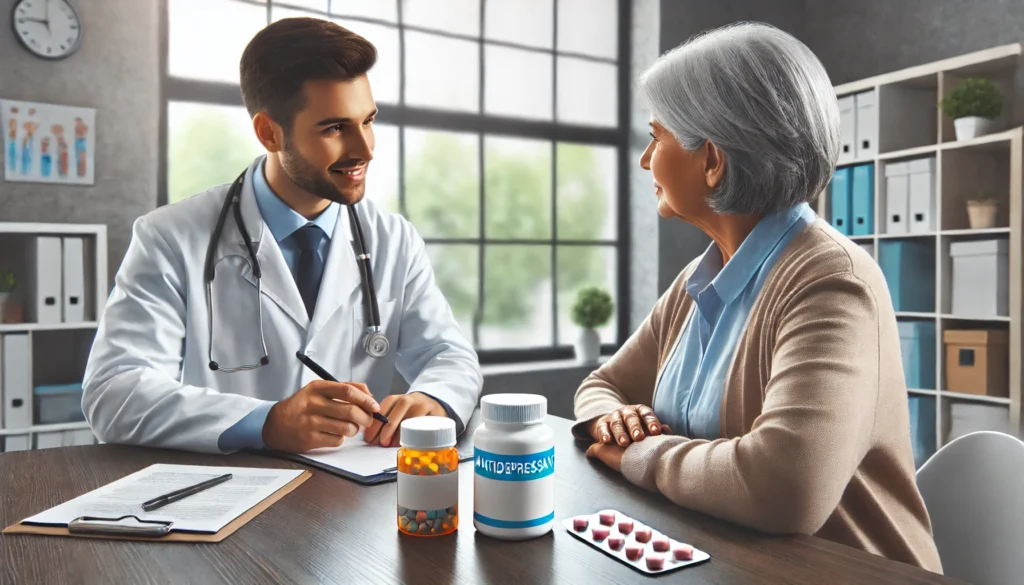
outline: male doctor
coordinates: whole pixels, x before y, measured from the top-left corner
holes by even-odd
[[[245,171],[236,210],[226,198],[231,185],[222,185],[139,218],[100,323],[85,374],[83,409],[99,440],[208,452],[266,448],[294,452],[339,445],[362,430],[366,441],[386,446],[398,445],[398,425],[406,418],[428,415],[451,416],[461,434],[478,401],[482,380],[476,353],[460,331],[434,277],[422,239],[403,217],[380,210],[364,196],[367,170],[373,155],[375,105],[366,74],[376,60],[376,48],[363,38],[331,22],[306,17],[276,21],[254,36],[241,57],[240,86],[256,135],[267,151]],[[391,346],[385,357],[372,357],[363,343],[372,320],[362,278],[349,206],[357,210],[376,288],[381,331]],[[344,384],[322,381],[297,359],[296,351],[304,352]],[[389,395],[396,370],[411,384],[407,394]],[[211,289],[204,269],[209,247],[214,271]],[[221,235],[210,244],[222,210],[226,213]],[[391,420],[385,426],[371,418],[376,411]]]

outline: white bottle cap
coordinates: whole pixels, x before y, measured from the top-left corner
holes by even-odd
[[[403,420],[400,426],[400,446],[415,449],[437,449],[451,447],[456,444],[456,431],[455,422],[451,418],[436,416],[422,416]]]
[[[547,400],[544,396],[533,394],[520,394],[510,393],[489,395],[481,398],[481,416],[484,420],[499,423],[518,423],[525,424],[543,421],[547,414]]]

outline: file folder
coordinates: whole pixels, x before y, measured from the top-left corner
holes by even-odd
[[[886,234],[909,234],[908,220],[909,206],[909,180],[907,163],[888,164],[885,169],[886,181],[884,227]]]
[[[838,98],[840,117],[841,140],[839,155],[837,161],[838,164],[842,164],[852,162],[856,156],[855,142],[856,138],[856,107],[854,95]]]
[[[63,242],[63,321],[76,323],[86,321],[85,308],[84,253],[84,240],[80,237],[64,237]]]
[[[4,452],[27,451],[31,449],[30,439],[30,435],[26,434],[21,435],[10,435],[5,437],[4,446]]]
[[[851,235],[850,226],[850,218],[852,214],[851,205],[851,168],[846,168],[836,169],[830,187],[830,222],[836,230],[845,235]]]
[[[874,164],[855,166],[852,170],[852,206],[851,234],[856,235],[870,235],[874,233]]]
[[[936,231],[935,220],[935,186],[934,158],[926,158],[910,161],[908,164],[909,208],[908,212],[910,233],[928,233]]]
[[[63,433],[58,431],[53,432],[47,432],[36,434],[36,449],[57,448],[64,446],[63,439]]]
[[[38,236],[28,246],[29,259],[28,264],[29,279],[26,287],[28,295],[26,303],[29,322],[44,324],[55,324],[62,322],[62,246],[60,237]]]
[[[876,97],[875,90],[855,94],[856,139],[855,158],[860,159],[873,157],[877,152],[878,118],[878,110],[876,106]]]
[[[31,361],[31,351],[28,333],[12,333],[3,335],[3,348],[4,426],[8,429],[26,429],[32,425],[32,394],[30,365]]]

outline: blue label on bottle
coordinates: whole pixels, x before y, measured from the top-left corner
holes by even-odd
[[[538,453],[522,455],[506,455],[493,453],[476,448],[474,453],[476,475],[490,479],[504,481],[529,481],[549,476],[554,473],[554,448]]]

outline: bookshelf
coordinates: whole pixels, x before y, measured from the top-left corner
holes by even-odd
[[[107,230],[105,225],[0,222],[0,271],[13,271],[17,279],[15,290],[0,310],[0,395],[3,405],[0,409],[0,451],[6,451],[89,444],[96,442],[87,422],[80,420],[41,422],[38,408],[45,404],[45,418],[65,417],[68,412],[81,416],[80,397],[69,395],[38,397],[36,388],[81,384],[88,355],[108,294],[107,249]],[[56,312],[47,313],[33,306],[33,299],[51,292],[58,295]],[[37,243],[42,238],[56,243],[57,256],[43,253]],[[20,358],[8,360],[7,348],[14,348]],[[68,264],[80,254],[82,262]],[[52,278],[59,273],[55,286]]]
[[[934,289],[933,298],[915,307],[896,306],[898,322],[921,323],[934,328],[934,346],[927,340],[920,351],[933,351],[924,369],[934,360],[934,383],[929,387],[907,387],[913,409],[914,399],[931,401],[927,416],[934,412],[934,432],[928,424],[919,424],[911,432],[931,448],[924,459],[948,442],[962,405],[987,407],[989,428],[1022,436],[1022,250],[1022,169],[1024,141],[1014,92],[1021,65],[1022,45],[1017,43],[958,56],[834,87],[843,112],[843,99],[865,94],[865,103],[876,110],[860,119],[844,122],[844,144],[850,132],[874,139],[874,145],[862,147],[855,141],[853,152],[841,155],[837,170],[858,167],[870,167],[872,188],[870,212],[861,208],[862,215],[874,216],[869,232],[848,237],[869,251],[882,266],[894,257],[887,252],[904,243],[933,255],[934,264],[919,270],[911,283]],[[947,377],[947,348],[943,336],[947,330],[993,330],[1007,336],[1006,395],[950,391]],[[1005,314],[972,315],[953,310],[954,266],[950,248],[960,242],[986,242],[1004,240],[1007,258],[1004,280],[990,285],[1009,298]],[[970,77],[985,77],[997,84],[1003,99],[1003,113],[995,132],[965,140],[958,140],[953,123],[938,104],[960,80]],[[891,223],[890,209],[902,204],[895,195],[889,200],[888,186],[895,185],[894,191],[905,192],[887,173],[897,176],[904,165],[931,158],[932,217],[919,222],[916,231]],[[968,197],[980,191],[993,193],[999,205],[994,226],[972,230],[966,209]],[[834,223],[831,183],[816,201],[818,214]],[[852,215],[845,220],[852,235],[857,220]],[[886,275],[897,306],[894,283]],[[912,203],[907,219],[914,215]]]

